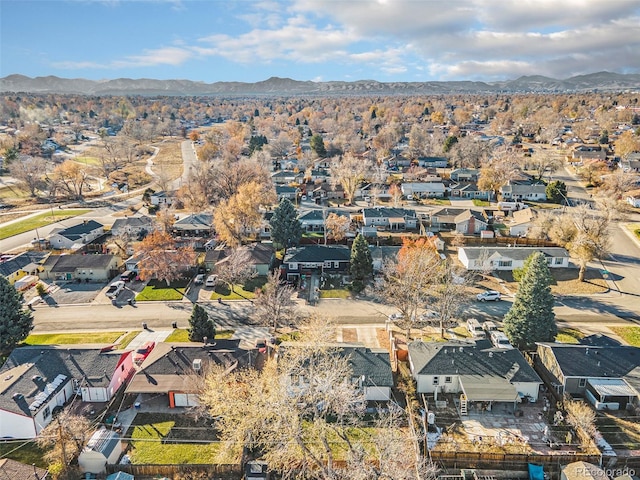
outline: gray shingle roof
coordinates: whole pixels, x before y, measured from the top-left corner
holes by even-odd
[[[201,213],[189,215],[175,222],[172,227],[173,229],[186,230],[203,230],[210,229],[213,224],[213,215],[208,213]]]
[[[75,226],[64,229],[56,232],[56,234],[63,236],[71,240],[75,240],[79,239],[95,230],[103,227],[102,224],[94,220],[88,220]]]
[[[398,208],[375,207],[377,208],[363,208],[363,216],[369,218],[388,218],[392,217],[396,218],[403,217],[416,217],[416,213],[415,210]]]
[[[32,403],[38,393],[42,392],[47,383],[51,383],[59,374],[63,374],[69,379],[73,378],[78,380],[80,384],[92,387],[105,387],[109,385],[113,373],[120,360],[123,353],[115,351],[102,352],[100,346],[83,346],[75,345],[70,348],[52,345],[43,346],[28,346],[14,349],[0,370],[0,408],[5,410],[30,416],[36,413],[28,410],[28,405]],[[13,399],[13,394],[22,394],[26,402],[19,404]],[[58,390],[62,388],[63,383]]]
[[[350,261],[351,253],[350,248],[343,246],[327,246],[314,245],[310,246],[293,248],[287,251],[287,255],[283,262],[287,263],[321,262],[328,261]]]
[[[490,257],[495,254],[515,260],[524,260],[532,254],[536,252],[541,252],[547,257],[570,257],[566,249],[559,247],[518,247],[462,247],[468,259],[472,260],[481,258],[486,255]]]
[[[4,262],[0,263],[0,275],[7,276],[25,268],[28,264],[36,264],[42,262],[48,254],[47,252],[33,252],[29,251],[18,255],[11,259]]]
[[[449,342],[430,342],[414,341],[408,345],[409,355],[413,364],[416,374],[427,375],[480,375],[507,378],[511,382],[542,382],[537,374],[528,363],[520,351],[516,349],[494,349],[488,341],[473,343]]]
[[[108,267],[116,256],[108,254],[90,254],[86,255],[78,254],[73,254],[71,255],[52,255],[46,260],[45,265],[53,265],[50,272],[74,272],[77,268],[94,269],[103,269]]]
[[[127,226],[135,228],[141,227],[145,227],[149,226],[153,224],[153,219],[149,217],[142,215],[144,216],[139,216],[123,218],[116,219],[112,226],[111,230],[114,231],[127,227]]]

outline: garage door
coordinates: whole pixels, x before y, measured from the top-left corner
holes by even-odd
[[[178,407],[199,406],[198,395],[194,394],[175,393],[174,398],[175,406]]]

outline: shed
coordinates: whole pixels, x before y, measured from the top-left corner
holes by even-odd
[[[105,480],[134,480],[134,475],[121,471],[119,471],[114,473],[107,476]]]
[[[120,436],[115,432],[102,428],[94,433],[84,449],[80,454],[78,458],[78,463],[82,472],[87,473],[99,474],[106,472],[106,464],[116,464],[122,452],[122,446]]]

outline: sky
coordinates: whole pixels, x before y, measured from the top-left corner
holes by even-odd
[[[640,0],[202,0],[0,0],[0,77],[15,74],[99,80],[121,78],[184,79],[209,83],[220,81],[259,82],[274,76],[306,81],[342,81],[375,80],[383,82],[412,82],[460,80],[502,81],[526,75],[542,75],[560,79],[606,70],[619,73],[640,73]]]

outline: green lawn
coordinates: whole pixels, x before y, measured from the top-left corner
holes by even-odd
[[[583,337],[584,339],[584,334],[580,331],[576,329],[570,328],[560,328],[556,337],[556,342],[572,344],[578,344]]]
[[[176,343],[189,342],[189,333],[187,329],[174,329],[172,333],[163,341],[168,342],[174,342]],[[234,330],[217,330],[216,333],[215,339],[228,339],[233,336]]]
[[[136,297],[136,301],[164,301],[181,300],[185,292],[188,281],[187,279],[173,282],[167,287],[166,281],[150,280],[145,287]]]
[[[120,349],[126,348],[131,341],[140,333],[142,332],[138,331],[133,331],[128,333],[127,333],[118,344]]]
[[[629,326],[627,327],[609,327],[609,329],[619,336],[627,343],[633,346],[640,347],[640,326]]]
[[[320,298],[339,298],[346,299],[351,297],[351,292],[346,289],[329,289],[325,290],[321,289],[320,292]]]
[[[64,333],[42,334],[32,334],[27,337],[23,343],[27,345],[40,345],[63,344],[89,344],[93,343],[102,344],[112,344],[126,332],[101,332],[99,333]],[[127,345],[138,332],[132,332],[128,335],[133,335],[126,341]]]
[[[5,442],[0,442],[0,458],[7,458],[29,465],[34,464],[38,467],[43,468],[48,468],[48,463],[43,459],[45,451],[39,448],[34,441],[20,440],[10,440]]]
[[[160,414],[139,413],[135,419],[135,423],[129,430],[127,436],[131,437],[129,454],[133,464],[211,464],[221,446],[217,442],[215,430],[202,422],[198,423],[191,417],[184,415]]]
[[[53,217],[51,211],[44,212],[33,217],[1,227],[0,228],[0,240],[16,235],[63,220],[84,214],[90,211],[89,209],[66,210],[53,210]]]
[[[472,201],[474,206],[481,207],[488,207],[492,204],[489,201],[477,199],[473,199]]]
[[[217,284],[210,298],[214,300],[220,299],[225,300],[236,300],[253,299],[255,296],[255,289],[260,288],[266,283],[267,279],[265,276],[258,276],[247,281],[244,285],[234,284],[233,291],[230,290],[228,284]]]
[[[630,224],[626,224],[625,227],[638,239],[640,239],[640,224],[638,223],[632,223]]]

